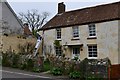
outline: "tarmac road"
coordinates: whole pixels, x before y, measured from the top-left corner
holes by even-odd
[[[31,72],[28,72],[16,70],[7,68],[2,68],[2,70],[0,70],[1,73],[2,71],[2,80],[55,80],[53,79],[52,78],[43,76],[44,75],[40,76],[39,74],[35,74]]]

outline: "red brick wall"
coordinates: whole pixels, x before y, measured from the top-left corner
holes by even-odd
[[[110,78],[113,80],[113,79],[116,80],[120,79],[120,64],[116,65],[112,65],[110,68]]]

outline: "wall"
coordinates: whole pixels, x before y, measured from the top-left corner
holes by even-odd
[[[10,30],[13,32],[19,33],[20,31],[22,34],[22,29],[20,24],[15,16],[17,14],[13,14],[15,13],[11,11],[13,10],[9,9],[11,8],[7,6],[6,3],[2,2],[3,3],[0,3],[1,6],[2,4],[2,12],[1,10],[2,15],[2,19],[8,23],[9,29]]]
[[[110,71],[110,76],[111,80],[119,80],[120,78],[120,64],[118,65],[111,65],[110,69],[109,67]]]
[[[114,64],[118,64],[118,21],[116,20],[117,21],[112,21],[100,23],[94,24],[96,25],[96,29],[97,39],[86,39],[90,36],[87,35],[89,34],[88,31],[88,25],[80,25],[79,27],[80,33],[79,33],[80,35],[79,40],[72,40],[72,25],[71,27],[63,28],[62,28],[61,32],[62,37],[61,38],[62,40],[60,41],[62,45],[65,45],[67,41],[67,45],[71,44],[75,45],[76,44],[83,44],[82,49],[84,50],[81,50],[80,55],[80,59],[82,60],[87,57],[88,57],[87,44],[97,44],[98,50],[98,59],[105,58],[105,57],[109,57],[113,65]],[[45,51],[47,51],[47,48],[48,50],[50,45],[52,47],[52,49],[51,53],[55,53],[54,46],[53,44],[55,39],[56,39],[55,36],[55,29],[50,29],[52,30],[47,30],[43,33],[45,34],[44,39],[44,44],[46,47]],[[68,48],[65,53],[70,59],[72,55],[72,49],[68,47]],[[49,53],[48,51],[47,53]]]
[[[119,62],[118,63],[120,64],[120,21],[119,19],[118,30],[118,52],[119,50],[118,55],[118,60]]]
[[[7,36],[2,36],[2,45],[3,43],[2,51],[4,51],[4,52],[9,49],[10,49],[10,47],[11,45],[11,49],[14,50],[15,50],[16,53],[19,51],[18,46],[20,43],[22,45],[26,43],[27,42],[31,42],[36,44],[36,39],[34,38],[26,38],[28,39],[17,38],[17,36],[11,36],[5,37]]]

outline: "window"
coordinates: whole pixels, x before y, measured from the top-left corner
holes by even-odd
[[[88,46],[88,57],[91,58],[97,58],[97,45],[92,45]]]
[[[95,24],[90,24],[89,27],[89,36],[91,37],[96,36],[96,31]]]
[[[75,55],[79,55],[80,53],[80,48],[78,46],[77,48],[73,48],[73,54]]]
[[[76,27],[76,26],[72,28],[73,30],[73,38],[79,37],[79,27]]]
[[[56,35],[57,39],[61,39],[61,28],[57,28],[56,31]]]
[[[57,56],[61,56],[62,52],[62,48],[60,47],[55,47],[56,53]]]

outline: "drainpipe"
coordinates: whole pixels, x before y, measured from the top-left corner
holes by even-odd
[[[44,31],[43,29],[42,38],[42,55],[45,56],[44,49]]]

